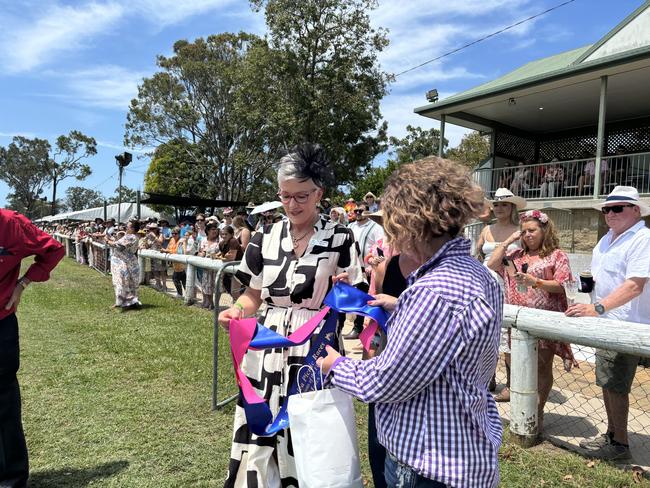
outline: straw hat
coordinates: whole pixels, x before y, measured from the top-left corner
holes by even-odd
[[[369,192],[365,194],[364,199],[371,197],[374,199],[376,199],[376,196],[371,192]]]
[[[494,198],[489,202],[492,204],[499,202],[505,202],[514,204],[518,210],[522,210],[527,206],[527,201],[523,197],[515,196],[509,189],[503,188],[498,188],[495,193]]]
[[[383,226],[383,209],[382,211],[381,209],[374,212],[367,212],[367,211],[362,214],[365,218],[366,217]]]
[[[636,188],[628,186],[616,186],[606,198],[604,202],[596,205],[592,208],[599,210],[606,206],[609,206],[627,204],[631,204],[639,207],[641,212],[641,216],[646,216],[650,215],[650,206],[644,202],[640,201],[638,192]]]
[[[157,224],[153,222],[146,225],[146,229],[150,230],[159,229],[158,224]]]

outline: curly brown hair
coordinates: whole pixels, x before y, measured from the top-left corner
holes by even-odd
[[[432,156],[399,167],[390,177],[382,197],[382,207],[384,211],[384,228],[389,242],[400,250],[413,249],[416,242],[428,242],[447,233],[452,238],[458,235],[465,224],[483,210],[484,194],[480,187],[472,181],[469,171],[458,162]]]
[[[543,239],[539,251],[539,256],[542,258],[549,256],[554,251],[559,248],[559,237],[553,221],[549,218],[546,224],[533,217],[522,217],[520,221],[520,228],[525,222],[532,221],[537,223],[542,231],[543,235]],[[527,254],[529,251],[528,247],[523,239],[522,240],[523,249]]]

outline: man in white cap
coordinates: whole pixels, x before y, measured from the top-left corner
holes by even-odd
[[[593,304],[574,304],[567,311],[565,315],[575,317],[592,316],[624,321],[650,324],[650,286],[646,286],[650,273],[650,231],[641,218],[650,214],[650,206],[640,201],[638,192],[634,187],[616,186],[605,202],[594,207],[601,211],[610,230],[598,243],[593,251],[591,269],[594,281],[592,296]],[[631,458],[627,433],[627,425],[629,409],[629,395],[640,357],[610,351],[598,350],[596,356],[596,383],[603,388],[603,396],[608,422],[607,432],[596,438],[580,442],[581,447],[588,450],[591,457],[610,460],[625,460]]]

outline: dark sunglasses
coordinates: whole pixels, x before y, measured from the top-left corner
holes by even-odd
[[[624,205],[617,205],[604,207],[600,210],[605,215],[609,213],[610,211],[616,214],[623,212],[624,208],[628,207],[632,207],[635,206],[631,204],[628,204]]]
[[[170,234],[175,235],[179,235],[179,233],[177,232],[173,232]]]
[[[365,211],[361,209],[356,209],[355,208],[354,213],[359,214],[361,214]]]

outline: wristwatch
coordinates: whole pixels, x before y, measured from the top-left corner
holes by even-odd
[[[603,315],[605,312],[605,307],[600,303],[595,303],[594,306],[595,310],[599,315]]]

